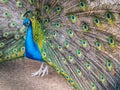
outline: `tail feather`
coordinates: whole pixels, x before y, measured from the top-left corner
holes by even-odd
[[[24,16],[27,12],[27,17],[31,15],[28,12],[28,10],[34,10],[34,4],[33,6],[32,1],[29,0],[29,2],[26,0],[25,1],[21,0],[1,0],[0,3],[0,62],[4,62],[5,61],[19,58],[24,57],[25,47],[24,43],[25,41],[26,33],[26,29],[23,25],[23,19],[26,17]]]
[[[55,68],[58,73],[63,75],[76,89],[81,90],[90,90],[88,89],[97,90],[97,89],[104,90],[108,90],[106,89],[115,90],[119,90],[118,87],[120,78],[119,71],[118,67],[120,66],[120,54],[119,56],[120,47],[119,36],[120,38],[119,26],[120,24],[118,23],[120,18],[119,16],[119,12],[120,8],[119,8],[117,0],[111,1],[112,0],[105,1],[107,0],[71,0],[59,1],[59,0],[54,2],[53,7],[48,5],[51,4],[48,0],[44,0],[46,1],[42,3],[46,6],[47,4],[50,10],[46,11],[41,8],[39,9],[43,10],[43,15],[44,13],[43,20],[49,17],[49,23],[48,21],[46,25],[43,21],[43,23],[46,27],[45,28],[49,36],[46,40],[46,42],[42,49],[43,57],[47,63]],[[59,11],[55,10],[59,5]],[[114,4],[114,8],[109,7]]]

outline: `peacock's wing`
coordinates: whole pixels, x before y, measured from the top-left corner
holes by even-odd
[[[26,32],[27,29],[23,26],[23,20],[25,17],[25,16],[29,17],[30,15],[30,11],[33,10],[34,10],[34,4],[33,6],[34,1],[32,0],[0,0],[0,62],[7,61],[5,60],[10,60],[22,57],[24,56],[25,47],[24,44],[25,40]]]
[[[39,0],[40,4],[39,2],[37,6],[41,12],[42,21],[41,22],[43,26],[43,30],[45,31],[45,38],[41,52],[42,52],[43,59],[51,66],[55,68],[58,73],[64,76],[67,80],[69,82],[74,86],[76,90],[118,90],[120,89],[119,84],[120,86],[120,54],[119,56],[120,50],[120,9],[119,0],[65,0]]]

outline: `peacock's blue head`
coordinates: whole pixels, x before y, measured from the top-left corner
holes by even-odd
[[[30,25],[31,25],[31,20],[29,18],[25,18],[27,19],[24,19],[23,24],[24,25],[27,27]]]

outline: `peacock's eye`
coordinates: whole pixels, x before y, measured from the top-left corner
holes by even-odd
[[[13,48],[13,52],[16,53],[17,51],[16,47],[14,50]]]
[[[5,12],[3,15],[5,16],[3,17],[9,17],[10,16],[9,12]]]
[[[64,44],[67,49],[69,46],[69,45],[68,41],[65,41]]]
[[[85,23],[83,24],[82,25],[82,30],[86,31],[85,32],[89,31],[89,28],[87,24]]]
[[[18,8],[21,8],[23,5],[21,1],[17,1],[17,3],[16,3]]]
[[[44,6],[44,11],[47,12],[50,10],[50,7],[47,5]]]
[[[94,87],[95,86],[92,82],[91,85],[91,87]]]
[[[48,60],[49,64],[51,61],[50,57]]]
[[[99,27],[99,25],[100,27],[102,23],[101,22],[98,17],[95,17],[94,20],[94,24]]]
[[[48,25],[49,21],[49,19],[47,17],[44,21],[44,24],[47,25]]]
[[[74,20],[75,18],[75,16],[73,15],[71,15],[71,19]]]
[[[111,66],[111,62],[109,61],[107,61],[107,66],[110,67]]]
[[[58,68],[56,68],[57,73],[59,74],[60,73],[60,69]]]
[[[60,45],[58,45],[58,50],[61,51],[62,51],[62,46]]]
[[[81,70],[79,69],[77,69],[77,72],[80,77],[82,74]]]
[[[50,42],[51,43],[49,43],[51,48],[54,48],[54,44]]]
[[[61,6],[57,6],[56,8],[56,12],[59,13],[63,10],[62,9]]]
[[[20,38],[20,35],[17,34],[13,37],[17,40]]]
[[[107,21],[111,23],[114,22],[114,17],[113,13],[108,11],[108,12],[105,13],[105,17]]]
[[[48,19],[46,19],[45,18],[44,23],[48,23]]]
[[[81,43],[83,46],[84,47],[88,46],[87,45],[87,42],[84,38],[83,40],[82,38]]]
[[[18,31],[21,33],[25,33],[26,32],[26,28],[22,28]]]
[[[21,47],[21,51],[24,51],[25,49],[25,47]]]
[[[100,50],[101,50],[102,46],[101,48],[101,43],[100,42],[96,42],[95,44],[97,49]]]
[[[83,1],[82,0],[79,4],[79,6],[81,10],[85,10],[87,6],[87,3]]]
[[[56,22],[55,26],[57,27],[55,28],[60,28],[61,26],[61,22]]]
[[[114,43],[113,39],[111,37],[109,40],[110,43]]]
[[[116,82],[115,85],[115,90],[119,90],[120,86],[119,82]]]
[[[76,51],[78,57],[80,57],[82,54],[83,53],[79,50]]]
[[[115,41],[111,36],[108,40],[108,42],[111,46],[115,45]]]
[[[54,37],[56,37],[56,31],[54,31],[51,33],[53,36]]]
[[[47,57],[46,56],[46,53],[44,51],[42,54],[43,58]]]
[[[116,47],[116,41],[113,37],[109,37],[108,42],[108,44],[112,47]]]
[[[10,32],[4,32],[3,35],[3,37],[8,37],[9,33]]]
[[[10,25],[10,27],[16,27],[17,25],[17,23],[16,22],[12,22]]]
[[[111,14],[110,13],[106,13],[106,18],[111,19]]]
[[[91,69],[91,64],[88,62],[86,62],[86,65],[87,69]]]
[[[41,12],[38,10],[37,9],[34,13],[36,14],[34,15],[40,15]]]
[[[80,2],[79,4],[80,8],[83,8],[87,5],[83,2]]]
[[[91,82],[91,86],[92,90],[96,90],[96,86],[94,82]]]
[[[61,72],[62,73],[66,72],[62,69]]]
[[[101,73],[100,76],[101,81],[104,82],[105,80],[104,74]]]
[[[30,4],[34,4],[36,0],[28,0]]]
[[[101,79],[104,79],[104,75],[102,74],[100,74]]]
[[[70,19],[72,23],[75,23],[77,21],[77,17],[74,15],[70,15]]]
[[[73,37],[74,34],[72,30],[68,30],[68,35],[71,37]]]
[[[7,60],[11,58],[10,57],[9,55],[4,58],[7,59]]]
[[[94,23],[96,24],[100,23],[100,21],[96,16],[94,19]]]
[[[73,62],[74,58],[72,55],[69,55],[69,61],[72,62]]]
[[[0,44],[0,48],[3,48],[5,45],[5,43],[1,42]]]
[[[67,63],[65,58],[62,58],[63,63],[66,64],[67,64]]]
[[[110,60],[107,60],[106,63],[107,68],[110,72],[112,69],[112,64]]]
[[[73,83],[75,81],[71,80],[70,82]]]
[[[68,74],[67,76],[64,77],[68,80],[69,78]]]
[[[2,3],[7,3],[9,1],[7,0],[1,0]]]
[[[17,53],[14,55],[19,56],[19,54]]]

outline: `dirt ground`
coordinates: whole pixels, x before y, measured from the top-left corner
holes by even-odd
[[[32,73],[36,71],[40,68],[41,63],[37,61],[30,60],[26,60],[23,62],[22,60],[18,60],[16,61],[11,61],[4,63],[0,64],[0,90],[72,90],[70,86],[63,77],[59,75],[51,68],[49,70],[49,75],[47,75],[43,77],[32,77],[31,74]]]

